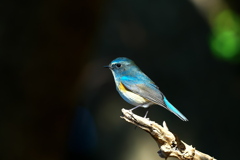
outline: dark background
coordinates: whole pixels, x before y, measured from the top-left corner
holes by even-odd
[[[148,117],[159,123],[166,121],[169,129],[187,143],[193,145],[197,149],[218,159],[237,159],[239,136],[240,73],[239,62],[240,44],[239,1],[235,0],[227,1],[193,1],[163,0],[115,0],[111,1],[91,0],[59,1],[55,0],[43,1],[25,1],[3,0],[0,4],[0,75],[0,160],[50,160],[101,159],[110,160],[136,159],[140,160],[151,159],[159,159],[157,153],[158,147],[149,135],[120,119],[121,108],[129,108],[133,107],[120,98],[116,90],[111,72],[103,67],[111,62],[114,58],[124,56],[133,60],[159,87],[173,105],[177,108],[188,118],[190,122],[183,122],[171,113],[161,107],[155,106],[151,107]],[[146,110],[141,108],[134,112],[143,116]]]

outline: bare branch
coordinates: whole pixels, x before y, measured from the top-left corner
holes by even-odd
[[[180,140],[176,135],[169,131],[165,121],[164,121],[162,126],[148,119],[139,116],[131,112],[130,110],[122,109],[123,116],[120,117],[126,120],[126,121],[131,123],[142,129],[150,134],[157,143],[160,149],[158,152],[159,156],[163,158],[174,157],[178,158],[180,160],[216,160],[216,159],[212,157],[197,150],[193,147]]]

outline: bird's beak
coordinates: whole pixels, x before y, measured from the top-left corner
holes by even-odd
[[[102,66],[105,68],[112,68],[108,65],[106,66]]]

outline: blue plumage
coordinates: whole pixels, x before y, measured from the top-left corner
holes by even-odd
[[[165,98],[167,97],[164,97],[164,102],[166,105],[168,110],[175,114],[177,116],[182,120],[184,121],[188,121],[188,119],[178,110]]]
[[[130,110],[132,110],[137,109],[135,108],[142,107],[147,108],[152,105],[156,104],[161,106],[167,109],[184,121],[188,121],[188,119],[170,103],[159,89],[152,80],[139,69],[132,60],[129,59],[124,57],[119,57],[121,58],[117,58],[110,63],[108,67],[112,71],[114,78],[117,90],[123,99],[129,103],[135,106],[135,107]],[[147,114],[147,112],[145,116],[146,118]]]

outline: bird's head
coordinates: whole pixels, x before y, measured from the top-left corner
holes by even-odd
[[[119,74],[120,74],[127,71],[127,72],[131,72],[131,70],[135,69],[137,67],[133,61],[125,57],[120,57],[115,59],[107,66],[103,66],[107,68],[108,68],[113,72],[116,74],[116,73]]]

